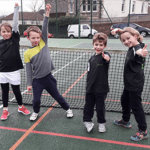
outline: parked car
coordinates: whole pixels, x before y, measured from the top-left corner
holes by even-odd
[[[129,27],[131,27],[137,30],[138,31],[140,31],[138,32],[142,35],[140,36],[147,37],[145,36],[150,35],[150,29],[145,27],[143,27],[137,24],[133,23],[129,23]],[[124,27],[128,27],[128,23],[123,23],[121,24],[113,24],[110,29],[112,31],[114,29],[118,28],[119,29],[123,29]],[[117,34],[113,36],[116,38],[119,38],[119,34]]]
[[[86,24],[80,24],[80,37],[85,37],[92,38],[94,34],[98,33],[98,31],[94,29],[93,28],[91,33],[91,29],[90,25]],[[71,24],[73,25],[68,25],[68,30],[67,28],[68,33],[68,37],[70,38],[79,37],[79,24]]]
[[[53,36],[53,34],[49,33],[48,34],[48,38],[52,38]],[[24,37],[28,36],[27,35],[26,29],[23,34]]]

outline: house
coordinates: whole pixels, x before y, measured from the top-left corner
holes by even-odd
[[[43,21],[43,18],[44,16],[37,12],[33,13],[35,12],[23,12],[23,23],[25,25],[42,25]],[[2,19],[2,23],[5,22],[10,22],[8,23],[13,24],[13,13],[7,16]],[[22,14],[20,11],[19,14],[19,24],[22,24]]]
[[[102,18],[106,18],[111,17],[109,18],[120,17],[127,17],[129,13],[129,6],[131,6],[130,9],[130,13],[133,14],[148,14],[148,6],[149,0],[96,0],[92,0],[94,2],[92,4],[90,0],[80,0],[80,16],[84,16],[88,18],[91,18],[91,11],[92,13],[92,18],[96,20],[98,20]],[[65,15],[73,16],[77,15],[79,12],[79,0],[57,0],[57,4],[56,5],[56,0],[45,0],[45,4],[50,3],[52,7],[52,13],[58,13],[62,12],[67,14]],[[130,2],[130,1],[131,1],[131,5]]]

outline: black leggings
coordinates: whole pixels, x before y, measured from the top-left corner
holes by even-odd
[[[7,84],[1,84],[2,92],[3,107],[8,107],[8,102],[9,88],[9,83],[5,83]],[[11,86],[13,90],[13,92],[15,96],[18,103],[18,105],[22,105],[22,96],[20,90],[20,85],[11,85]]]

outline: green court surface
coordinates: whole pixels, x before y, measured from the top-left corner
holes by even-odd
[[[99,149],[108,150],[141,150],[150,149],[150,138],[139,142],[134,142],[130,140],[130,136],[134,134],[137,130],[137,125],[132,114],[131,117],[132,128],[128,129],[121,127],[116,126],[112,123],[114,119],[121,118],[121,113],[110,112],[106,112],[106,120],[107,118],[106,127],[107,131],[104,133],[98,133],[98,125],[97,120],[95,115],[93,119],[94,124],[94,128],[91,133],[87,132],[83,124],[82,118],[83,114],[83,110],[79,109],[73,109],[74,117],[70,119],[66,118],[66,113],[63,109],[59,108],[55,108],[51,109],[48,114],[44,116],[42,115],[50,109],[47,107],[41,107],[41,111],[40,111],[38,120],[34,122],[29,121],[29,116],[25,116],[17,112],[17,105],[10,104],[9,107],[10,115],[7,121],[0,121],[0,150],[10,150],[14,149],[19,150],[101,150]],[[148,126],[150,123],[149,116],[146,116]],[[31,105],[26,107],[31,111],[32,111]],[[150,128],[148,128],[148,132],[150,133]],[[3,113],[1,108],[0,113]]]
[[[29,116],[25,116],[17,112],[17,105],[10,103],[9,108],[10,115],[7,121],[0,121],[0,150],[68,150],[101,150],[99,149],[108,150],[139,150],[150,149],[150,138],[139,142],[134,142],[130,140],[130,136],[136,133],[138,128],[133,115],[131,117],[132,129],[127,129],[113,125],[113,119],[121,119],[121,113],[112,112],[106,111],[106,128],[107,129],[106,133],[98,133],[98,125],[96,115],[94,116],[93,121],[95,125],[93,130],[91,133],[87,133],[82,121],[83,113],[83,109],[73,109],[74,116],[71,120],[66,117],[66,112],[61,108],[57,108],[41,107],[38,120],[34,122],[29,121]],[[88,54],[84,53],[77,53],[77,56],[73,53],[69,53],[56,51],[51,51],[51,55],[54,63],[55,69],[53,73],[59,84],[58,89],[60,90],[61,94],[66,93],[65,97],[69,104],[73,100],[78,101],[84,105],[85,94],[85,90],[84,83],[85,85],[86,76],[81,76],[85,73],[88,58]],[[51,50],[57,48],[78,50],[85,49],[92,49],[92,39],[60,39],[52,38],[48,40],[48,44]],[[106,50],[120,50],[125,51],[128,49],[122,45],[119,39],[109,39],[108,44]],[[32,104],[32,97],[33,93],[26,93],[26,84],[25,69],[23,69],[21,73],[24,77],[23,82],[21,85],[21,91],[24,91],[23,100],[27,100]],[[113,99],[112,95],[117,95],[115,91],[121,90],[122,85],[120,85],[121,81],[118,81],[118,73],[116,76],[115,72],[111,72],[113,79],[117,81],[117,85],[112,86],[110,84],[110,89],[112,89],[112,94],[110,98]],[[147,67],[146,81],[145,88],[149,90],[149,66],[145,66]],[[25,38],[21,38],[20,45],[30,46],[30,42]],[[146,115],[147,122],[148,126],[148,131],[150,134],[150,116]],[[118,59],[119,63],[120,70],[123,68],[121,62],[124,62],[124,55],[121,59]],[[117,101],[120,97],[113,100],[112,105],[116,108],[118,108]],[[72,69],[76,64],[83,65],[83,68]],[[146,44],[150,44],[150,39],[145,37],[144,41]],[[43,92],[46,95],[44,100],[49,101],[50,97],[47,93]],[[112,57],[113,63],[117,64],[115,59],[116,53]],[[72,88],[72,85],[79,79],[81,80]],[[32,111],[32,105],[27,105],[30,111]],[[0,116],[2,113],[2,104],[0,107]],[[146,95],[149,101],[149,91]],[[81,88],[77,88],[77,85],[82,85]],[[12,100],[13,98],[12,92],[10,93]],[[51,99],[52,105],[55,101]],[[148,109],[150,104],[146,103]],[[72,92],[75,88],[76,93]],[[72,74],[70,74],[70,70],[72,70]],[[23,52],[22,54],[22,60],[23,58]],[[78,78],[72,78],[76,76]],[[65,57],[68,55],[70,57]],[[107,106],[108,101],[106,101]],[[42,98],[42,102],[44,101]]]
[[[59,38],[49,38],[48,41],[48,46],[51,48],[55,47],[64,48],[82,49],[93,49],[92,40],[92,39],[83,38],[79,39],[73,39],[65,38],[67,39]],[[108,39],[108,43],[106,49],[107,50],[121,50],[126,51],[128,48],[123,45],[120,41],[119,39],[110,38]],[[21,38],[20,43],[20,45],[30,46],[30,44],[29,40],[26,39],[28,38]],[[147,49],[150,49],[150,39],[149,37],[145,37],[147,38],[144,38],[143,42],[148,45]]]

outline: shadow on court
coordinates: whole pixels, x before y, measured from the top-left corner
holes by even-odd
[[[150,149],[150,138],[139,142],[134,142],[130,140],[130,136],[134,134],[137,130],[137,125],[132,114],[131,117],[132,128],[128,129],[121,127],[116,126],[112,123],[114,119],[118,119],[121,118],[121,113],[110,112],[106,112],[106,120],[107,118],[106,127],[107,131],[104,133],[98,133],[98,125],[97,120],[95,115],[93,119],[94,124],[94,128],[91,133],[87,133],[82,121],[83,110],[79,109],[73,109],[74,113],[74,117],[70,119],[66,118],[66,111],[60,108],[55,108],[41,107],[38,120],[34,122],[29,121],[29,116],[25,116],[17,112],[17,105],[9,104],[9,109],[10,115],[6,121],[0,121],[0,150],[14,150],[12,149],[20,150],[78,150],[97,150],[101,149],[106,150],[121,150],[119,149],[125,150],[129,149],[130,150],[139,150]],[[149,115],[146,115],[147,122],[148,126],[148,131],[150,134],[150,129],[149,125],[150,123],[150,119]],[[31,111],[32,111],[32,106],[25,106]],[[2,113],[2,109],[1,107],[0,116]]]

